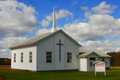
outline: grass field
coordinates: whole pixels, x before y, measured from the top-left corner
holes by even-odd
[[[107,70],[107,76],[103,76],[103,73],[97,73],[97,76],[95,76],[94,72],[85,72],[73,71],[69,71],[53,72],[34,72],[24,71],[18,70],[4,69],[0,69],[0,74],[6,75],[4,76],[8,79],[6,80],[120,80],[120,69],[118,66],[117,68],[113,67],[113,68]]]

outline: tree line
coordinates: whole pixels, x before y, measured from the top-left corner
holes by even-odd
[[[0,58],[0,65],[10,65],[11,63],[11,59],[5,58]]]
[[[111,66],[120,66],[120,51],[118,52],[108,52],[107,54],[111,56],[110,60]]]

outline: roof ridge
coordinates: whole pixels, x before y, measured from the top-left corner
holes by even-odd
[[[88,50],[82,49],[78,51],[80,52],[84,52],[84,54],[79,54],[78,57],[86,57],[92,53],[94,52],[101,57],[110,57],[110,56],[101,51],[97,50]]]
[[[82,46],[80,44],[67,34],[62,30],[61,29],[54,32],[50,33],[52,32],[49,32],[44,34],[38,35],[34,37],[29,38],[24,41],[21,42],[9,48],[12,49],[17,48],[24,47],[32,45],[36,45],[47,38],[51,37],[53,35],[58,33],[59,32],[60,32],[67,37],[73,41],[74,43],[80,45],[78,46]]]
[[[35,44],[35,43],[44,38],[57,32],[61,30],[58,30],[52,33],[50,32],[38,35],[27,39],[17,44],[12,46],[13,47],[9,47],[10,49],[18,47],[26,46]]]

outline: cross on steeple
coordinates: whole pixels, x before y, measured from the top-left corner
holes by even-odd
[[[61,43],[61,39],[59,39],[59,43],[56,44],[59,45],[59,61],[61,61],[61,46],[64,44]]]

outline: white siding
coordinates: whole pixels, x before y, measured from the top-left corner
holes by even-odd
[[[38,71],[53,70],[61,70],[74,69],[78,69],[77,61],[77,57],[76,56],[78,55],[79,51],[79,46],[76,44],[62,33],[58,33],[53,36],[43,41],[38,44],[37,53],[38,51],[37,58],[38,58],[37,61],[37,69]],[[52,63],[46,63],[46,53],[47,51],[51,51],[52,53]],[[67,63],[67,52],[71,52],[72,54],[72,63]],[[61,61],[59,61],[59,45],[56,44],[59,43],[59,39],[61,39],[61,43],[64,45],[61,45]]]
[[[54,57],[55,61],[55,70],[65,70],[65,53],[66,55],[65,50],[65,44],[66,46],[65,40],[65,36],[61,33],[57,33],[55,36],[55,44],[54,42],[55,46],[55,59]],[[56,44],[60,42],[58,41],[61,40],[61,43],[64,45],[61,45],[61,61],[59,61],[59,45]]]
[[[105,62],[108,62],[106,64],[106,68],[110,68],[110,58],[105,58]]]
[[[29,47],[25,47],[17,49],[13,49],[12,52],[12,63],[11,68],[14,69],[30,70],[35,71],[40,71],[57,70],[63,70],[78,69],[78,60],[77,56],[79,53],[79,45],[74,42],[62,33],[60,32],[56,34],[55,34],[52,36],[46,39],[39,43],[37,44],[39,45]],[[47,63],[46,60],[46,52],[52,52],[52,63]],[[72,53],[72,61],[71,63],[67,63],[67,54],[68,52]],[[64,45],[61,45],[61,62],[59,59],[59,45],[56,44],[60,42],[58,41],[61,40],[61,43]],[[29,52],[32,52],[33,58],[32,63],[29,62]],[[23,53],[23,61],[21,64],[21,53]],[[16,53],[16,62],[14,62],[14,53]]]
[[[94,71],[95,70],[95,66],[90,66],[90,62],[94,63],[94,62],[98,60],[102,60],[103,58],[99,58],[99,56],[95,53],[93,53],[87,56],[89,57],[86,58],[79,58],[78,63],[78,70],[81,71]],[[103,60],[107,62],[106,65],[107,68],[110,68],[110,58],[104,58],[105,59]],[[97,59],[95,60],[89,60],[90,57],[95,57]]]
[[[65,65],[66,65],[65,69],[78,69],[78,60],[77,56],[79,53],[79,46],[77,45],[69,39],[67,37],[66,39],[66,46],[65,59]],[[72,54],[72,63],[67,63],[67,52],[71,52]]]
[[[12,51],[12,55],[11,56],[12,58],[11,61],[12,59],[11,64],[11,68],[14,69],[18,69],[29,70],[36,71],[36,46],[32,46],[30,47],[26,47],[17,49],[13,49]],[[29,61],[29,52],[32,52],[33,54],[32,58],[33,56],[32,60],[33,59],[31,64]],[[21,53],[23,53],[23,62],[21,62]],[[14,62],[14,55],[16,52],[16,62]]]
[[[50,70],[54,70],[54,37],[55,36],[51,37],[39,43],[37,47],[37,70],[40,71]],[[52,52],[52,63],[46,63],[46,53],[47,51]]]

